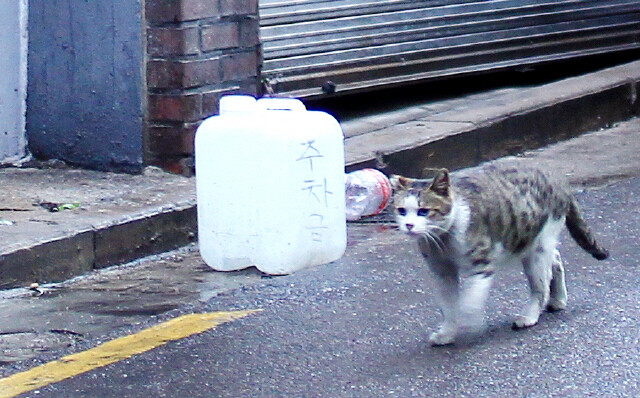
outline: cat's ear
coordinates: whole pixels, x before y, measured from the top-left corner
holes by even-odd
[[[430,189],[440,196],[449,196],[450,182],[449,175],[449,171],[446,169],[440,169],[435,176],[431,185]]]
[[[398,191],[407,190],[411,184],[411,180],[408,178],[397,175],[390,175],[389,179],[391,186],[394,191]]]

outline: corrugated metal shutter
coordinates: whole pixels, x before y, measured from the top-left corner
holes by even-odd
[[[640,1],[619,0],[314,0],[260,0],[261,32],[264,54],[263,79],[275,92],[304,97],[320,95],[324,92],[353,90],[466,73],[517,66],[640,47]]]

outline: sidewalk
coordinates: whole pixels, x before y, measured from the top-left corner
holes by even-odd
[[[0,288],[27,286],[34,282],[42,283],[59,281],[97,269],[183,246],[196,240],[195,181],[150,168],[142,175],[136,176],[60,168],[26,169],[0,169]],[[364,167],[384,167],[384,171],[417,176],[424,167],[447,167],[455,169],[474,165],[483,161],[541,146],[589,131],[598,129],[640,114],[640,102],[637,98],[640,85],[640,61],[536,87],[498,90],[437,103],[421,104],[394,111],[343,123],[347,171]]]
[[[31,283],[58,281],[99,268],[122,263],[151,254],[165,251],[188,244],[196,239],[195,180],[169,174],[150,167],[143,175],[129,175],[63,168],[0,169],[1,190],[0,195],[0,280],[0,288],[27,286]]]

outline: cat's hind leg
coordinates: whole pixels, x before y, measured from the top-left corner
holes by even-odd
[[[567,294],[565,280],[565,276],[563,264],[559,250],[555,248],[552,266],[552,279],[550,285],[550,299],[546,309],[549,311],[559,311],[565,309],[567,304]]]
[[[473,274],[466,278],[463,285],[460,302],[460,326],[471,331],[476,331],[484,325],[484,308],[493,280],[494,271],[492,267],[488,267],[484,271]]]
[[[535,325],[538,321],[540,314],[546,307],[550,299],[551,286],[553,274],[553,265],[556,258],[558,239],[559,234],[564,225],[564,220],[560,219],[549,219],[528,250],[523,256],[522,261],[524,272],[529,282],[530,290],[530,297],[522,313],[515,321],[513,326],[517,329],[529,327]],[[561,268],[561,262],[556,262],[555,272],[558,277],[558,286],[553,286],[560,289],[557,291],[558,297],[562,292],[560,284],[564,285],[563,280],[563,268]]]
[[[532,248],[528,254],[523,257],[522,262],[525,274],[529,283],[530,291],[530,296],[528,301],[521,313],[514,322],[513,327],[519,329],[533,326],[537,323],[541,313],[549,303],[552,277],[552,265],[554,258],[554,249],[539,243]]]

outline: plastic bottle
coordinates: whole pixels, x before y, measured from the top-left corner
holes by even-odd
[[[389,180],[384,174],[377,170],[368,168],[352,172],[346,175],[345,191],[346,207],[346,219],[350,221],[354,221],[364,217],[379,214],[387,205],[390,199],[392,190]]]
[[[346,227],[344,204],[344,151],[342,129],[334,118],[323,112],[307,111],[302,102],[292,99],[256,99],[244,96],[227,96],[220,99],[221,114],[205,120],[195,134],[196,178],[199,242],[202,258],[211,268],[221,271],[232,271],[254,266],[267,274],[287,274],[307,266],[323,264],[336,260],[342,256],[346,247]]]

